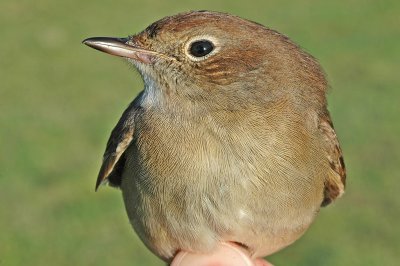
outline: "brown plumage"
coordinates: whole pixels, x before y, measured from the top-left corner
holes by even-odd
[[[127,39],[105,38],[91,38],[84,41],[89,46],[114,55],[125,57],[136,66],[144,80],[145,88],[125,111],[110,137],[96,186],[106,181],[121,188],[128,216],[134,228],[143,241],[156,254],[168,262],[180,250],[207,252],[213,249],[219,241],[236,242],[246,247],[253,257],[266,256],[292,243],[304,233],[314,219],[321,205],[327,205],[344,193],[345,171],[342,154],[326,105],[327,83],[322,70],[316,60],[283,35],[256,23],[227,14],[212,12],[189,12],[165,18],[154,23],[142,32]]]

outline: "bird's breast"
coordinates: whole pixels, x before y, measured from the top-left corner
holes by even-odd
[[[261,232],[265,235],[276,235],[284,227],[302,228],[310,223],[321,201],[316,204],[316,198],[322,198],[323,178],[315,173],[316,163],[311,161],[319,155],[313,155],[313,138],[300,129],[295,129],[295,124],[290,127],[277,124],[262,115],[254,115],[254,119],[245,119],[238,124],[227,127],[214,118],[205,118],[192,121],[158,114],[153,114],[138,121],[134,144],[127,150],[127,163],[123,178],[122,188],[127,212],[134,227],[145,243],[154,251],[168,257],[179,247],[204,250],[212,247],[218,239],[226,237],[243,236],[250,232]],[[290,135],[296,135],[294,142],[287,142]]]

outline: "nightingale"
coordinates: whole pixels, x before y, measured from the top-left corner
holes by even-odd
[[[85,39],[83,43],[98,50],[126,59],[136,67],[144,82],[144,88],[122,114],[108,141],[96,185],[105,184],[120,188],[130,222],[141,239],[150,250],[165,261],[170,261],[178,251],[211,252],[220,242],[234,242],[247,249],[252,258],[267,256],[291,244],[303,234],[314,220],[321,207],[327,205],[343,194],[346,175],[342,152],[327,107],[326,93],[328,85],[323,71],[317,61],[287,37],[274,30],[230,14],[206,11],[194,11],[167,17],[155,22],[138,34],[123,38],[97,37]]]

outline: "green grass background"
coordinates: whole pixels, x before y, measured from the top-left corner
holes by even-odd
[[[0,5],[0,245],[0,265],[165,265],[146,249],[131,229],[118,190],[104,188],[94,194],[94,185],[102,154],[111,129],[126,106],[143,86],[139,76],[121,60],[92,50],[80,44],[84,38],[94,36],[124,36],[138,32],[152,22],[164,16],[187,10],[207,9],[229,12],[262,23],[286,34],[319,59],[327,72],[332,89],[329,95],[330,108],[343,149],[348,169],[348,185],[346,195],[334,205],[322,210],[317,220],[303,238],[288,248],[270,257],[270,261],[277,265],[399,265],[400,227],[399,167],[400,163],[400,73],[400,1],[351,0],[345,1],[289,1],[285,0],[263,1],[193,1],[145,1],[107,0],[99,1],[1,0]]]

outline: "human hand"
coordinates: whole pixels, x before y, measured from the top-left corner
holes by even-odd
[[[239,246],[231,243],[227,243],[223,242],[216,248],[214,252],[208,254],[194,253],[187,252],[183,251],[179,252],[172,261],[171,266],[274,266],[266,261],[262,259],[257,259],[255,260],[251,259],[245,250]]]

